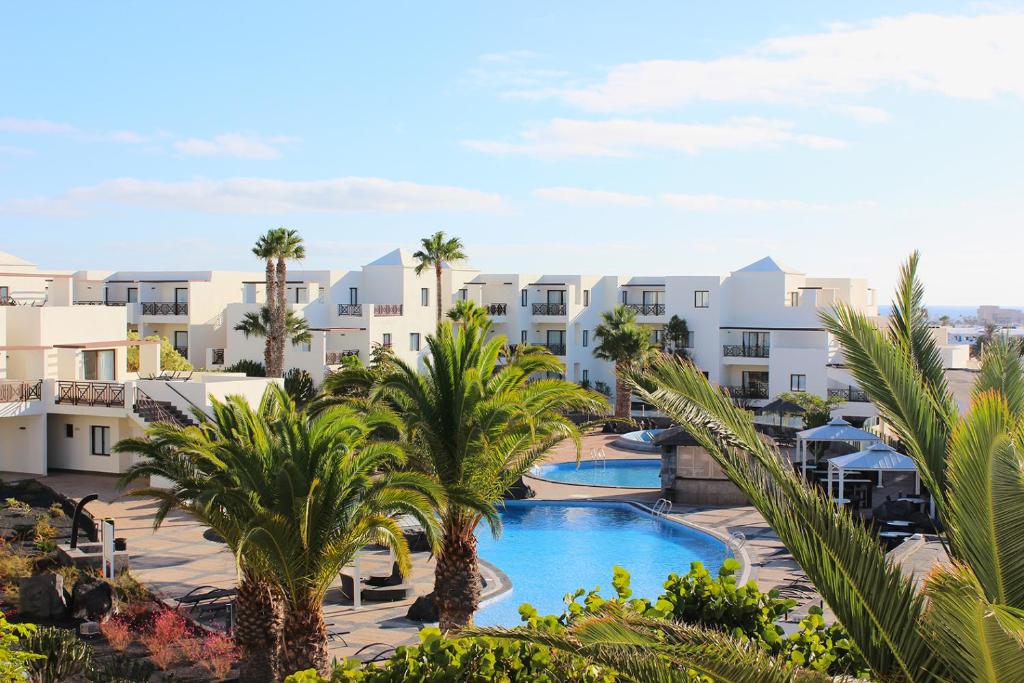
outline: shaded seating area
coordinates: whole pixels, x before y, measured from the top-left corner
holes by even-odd
[[[858,450],[871,444],[880,442],[880,438],[873,434],[855,427],[842,418],[834,418],[824,425],[804,430],[797,433],[796,445],[799,462],[798,472],[807,477],[808,470],[813,469],[807,462],[811,444],[848,444]]]

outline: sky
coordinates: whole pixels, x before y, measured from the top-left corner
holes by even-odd
[[[901,260],[919,248],[929,304],[1024,304],[1020,273],[1024,251],[1024,3],[880,2],[521,2],[513,3],[334,2],[6,3],[0,14],[0,248],[53,269],[260,269],[248,249],[262,231],[282,224],[300,230],[308,246],[307,268],[352,269],[440,229],[463,238],[473,266],[492,272],[619,274],[725,274],[767,255],[812,275],[865,277],[888,298]]]

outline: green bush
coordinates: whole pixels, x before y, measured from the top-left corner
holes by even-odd
[[[263,364],[253,360],[243,359],[225,368],[223,372],[236,373],[243,373],[250,377],[266,377],[266,370]]]
[[[91,649],[86,643],[82,642],[74,632],[57,628],[42,628],[22,640],[21,647],[27,652],[43,656],[28,662],[26,667],[31,671],[30,678],[35,683],[61,683],[85,671],[91,662]]]
[[[124,655],[117,655],[101,663],[94,664],[86,674],[86,679],[93,683],[148,683],[156,670],[155,666],[146,659],[130,658]]]
[[[288,394],[296,403],[300,407],[304,406],[315,398],[316,394],[315,384],[311,375],[306,371],[299,368],[292,368],[284,373],[283,381],[284,389]]]

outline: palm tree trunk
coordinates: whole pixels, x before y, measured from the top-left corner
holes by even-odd
[[[285,641],[283,651],[283,670],[287,674],[315,668],[321,675],[330,675],[330,661],[328,655],[327,631],[323,616],[322,602],[312,598],[287,607],[285,617]]]
[[[277,306],[274,261],[268,257],[266,264],[266,304],[268,312],[268,320],[269,324],[265,341],[264,358],[264,366],[269,376],[275,365],[276,340],[275,339],[273,322],[275,318]]]
[[[615,402],[615,416],[619,418],[628,419],[631,417],[631,401],[630,392],[620,372],[621,368],[616,363]]]
[[[434,594],[439,612],[440,628],[443,633],[471,624],[473,615],[479,605],[481,590],[481,582],[477,552],[477,544],[472,523],[456,522],[446,526],[442,540],[442,550],[436,560]]]
[[[440,261],[435,264],[436,284],[437,313],[436,311],[437,322],[440,323],[443,315],[442,308],[442,294],[441,290],[442,284],[442,266]]]
[[[286,260],[280,256],[277,261],[276,272],[277,284],[277,300],[276,315],[274,321],[274,330],[276,338],[276,356],[275,373],[269,376],[282,378],[284,370],[284,360],[286,344],[286,299],[287,267]]]
[[[243,574],[237,590],[235,618],[236,622],[235,639],[240,651],[239,679],[240,683],[276,683],[280,678],[280,653],[283,621],[280,603],[267,582]]]

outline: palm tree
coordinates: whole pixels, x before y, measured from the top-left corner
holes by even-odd
[[[977,358],[982,356],[985,348],[995,339],[999,336],[999,327],[992,323],[987,323],[984,327],[983,331],[978,335],[975,342],[971,348],[971,355]]]
[[[615,363],[615,418],[628,419],[631,414],[631,395],[621,375],[627,366],[643,361],[650,356],[652,348],[648,331],[636,322],[636,311],[621,303],[613,309],[602,313],[602,321],[595,329],[595,337],[598,342],[594,348],[593,355],[600,359]]]
[[[144,438],[121,440],[114,448],[115,452],[136,454],[140,457],[121,478],[121,487],[157,476],[173,483],[170,488],[146,487],[130,491],[130,495],[156,498],[160,502],[153,520],[154,529],[158,529],[173,510],[183,511],[221,536],[235,557],[238,574],[238,585],[235,606],[235,638],[241,652],[240,680],[258,683],[272,683],[278,680],[283,619],[280,599],[268,577],[263,559],[242,545],[255,514],[256,502],[245,493],[251,489],[251,471],[236,465],[257,460],[270,463],[265,427],[273,412],[273,405],[265,399],[255,413],[243,400],[234,397],[223,403],[212,397],[212,418],[196,412],[199,427],[185,427],[169,422],[153,423]]]
[[[275,259],[281,248],[281,234],[280,229],[271,229],[259,237],[252,251],[259,258],[265,261],[266,267],[265,273],[266,305],[268,312],[268,321],[276,320],[278,302],[275,263]],[[276,361],[277,344],[272,324],[266,326],[269,333],[265,335],[264,366],[269,374],[276,376],[271,372],[279,367]]]
[[[499,335],[486,339],[491,323],[472,319],[460,330],[450,320],[439,324],[435,335],[428,336],[424,374],[399,359],[395,359],[373,393],[393,401],[405,429],[413,466],[434,477],[446,493],[447,503],[440,508],[441,546],[435,569],[434,597],[440,613],[440,627],[444,632],[468,624],[479,604],[480,581],[475,532],[481,520],[486,520],[494,534],[501,529],[495,506],[507,489],[556,444],[569,437],[579,446],[580,430],[564,413],[575,410],[598,412],[606,405],[602,397],[563,380],[541,378],[545,373],[562,373],[562,364],[547,351],[506,355],[506,339]]]
[[[258,312],[250,312],[245,314],[240,322],[235,325],[234,330],[242,332],[247,339],[252,336],[268,338],[271,332],[272,324],[272,315],[269,306],[262,306]],[[292,310],[286,310],[285,315],[284,338],[290,339],[292,345],[296,346],[311,342],[312,334],[306,320],[297,316]]]
[[[430,236],[421,240],[421,249],[414,253],[412,257],[419,260],[414,272],[419,275],[428,269],[433,268],[436,278],[437,321],[440,322],[442,318],[442,296],[441,289],[443,264],[464,261],[467,257],[464,251],[464,246],[458,237],[447,238],[445,231],[439,231]]]
[[[485,324],[489,319],[486,309],[472,301],[468,300],[460,300],[455,302],[454,306],[446,313],[447,317],[461,326],[472,324],[480,325]]]
[[[286,298],[287,280],[287,260],[302,260],[305,256],[305,248],[301,237],[296,230],[277,228],[277,248],[274,255],[276,259],[276,277],[277,285],[275,293],[278,301],[271,318],[273,332],[276,346],[275,353],[277,364],[273,373],[268,371],[268,377],[281,377],[283,373],[283,362],[287,322],[286,318],[287,306]]]
[[[934,501],[947,533],[943,539],[952,562],[931,569],[920,593],[898,565],[886,558],[873,534],[817,487],[808,487],[774,448],[759,437],[749,416],[737,408],[693,366],[667,357],[655,361],[649,371],[630,369],[626,375],[637,393],[672,417],[692,435],[748,497],[775,530],[836,615],[876,680],[929,681],[1024,681],[1024,493],[1024,362],[1005,341],[992,341],[983,357],[970,411],[961,417],[945,379],[938,349],[928,329],[915,253],[903,267],[889,330],[879,330],[868,317],[843,304],[822,317],[823,325],[842,345],[848,368],[906,447]],[[708,643],[686,629],[660,640],[655,633],[633,634],[628,618],[610,616],[590,629],[585,640],[573,633],[565,645],[603,662],[629,655],[633,666],[648,665],[658,672],[689,664],[718,680],[739,680],[734,671],[741,662],[728,639]],[[776,662],[743,662],[748,680],[791,680],[797,672],[780,671]],[[513,637],[545,642],[546,634],[526,631]]]

